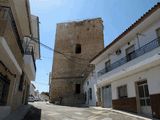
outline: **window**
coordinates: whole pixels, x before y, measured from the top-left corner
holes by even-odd
[[[92,100],[92,88],[89,88],[89,99]]]
[[[105,62],[105,69],[107,73],[110,69],[110,60],[107,60],[109,61]]]
[[[81,52],[81,44],[76,44],[75,51],[76,54],[80,54]]]
[[[158,42],[160,46],[160,29],[159,27],[156,31],[158,39]]]
[[[87,81],[87,87],[89,85],[89,81]]]
[[[75,87],[75,92],[76,94],[80,94],[80,84],[76,84]]]
[[[129,61],[135,58],[136,57],[135,54],[135,48],[133,44],[132,46],[131,46],[128,48],[126,50],[127,61]]]
[[[127,85],[123,85],[123,86],[118,87],[118,97],[121,98],[127,98]]]
[[[6,80],[8,79],[0,74],[0,105],[6,105],[8,96],[9,88],[10,84],[9,80]]]

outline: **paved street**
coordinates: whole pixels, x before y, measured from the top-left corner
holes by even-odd
[[[41,102],[36,102],[34,103],[30,103],[34,106],[29,112],[26,116],[24,120],[142,120],[144,119],[139,119],[125,115],[118,113],[113,112],[105,110],[106,109],[85,108],[79,107],[72,107],[62,106],[54,105],[49,103]]]

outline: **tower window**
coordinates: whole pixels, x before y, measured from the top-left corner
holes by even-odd
[[[81,44],[76,44],[75,51],[76,54],[80,54],[81,52]]]
[[[76,94],[80,94],[80,90],[81,92],[80,88],[80,84],[75,84],[75,92]]]

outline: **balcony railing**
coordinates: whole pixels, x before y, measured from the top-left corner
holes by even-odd
[[[21,42],[20,38],[17,28],[16,23],[13,16],[11,9],[9,7],[1,6],[0,7],[0,20],[2,20],[10,23],[15,36],[17,41],[17,43],[22,54],[24,54],[24,51],[22,45],[22,40]],[[5,28],[1,28],[0,31],[1,35],[2,33],[2,36],[5,30]]]
[[[147,53],[160,46],[160,38],[156,38],[158,39],[155,39],[145,45],[134,51],[128,55],[124,57],[113,63],[106,68],[103,69],[98,72],[98,77],[102,76],[103,74],[107,73],[120,66],[136,58],[145,54],[146,53]]]
[[[33,62],[35,70],[36,72],[36,65],[35,61],[34,52],[33,48],[31,49],[29,49],[25,50],[25,55],[31,55],[32,57]]]

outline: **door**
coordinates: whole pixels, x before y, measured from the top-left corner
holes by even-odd
[[[105,62],[105,69],[107,73],[110,69],[110,60],[107,60],[109,61]]]
[[[128,62],[136,57],[135,54],[135,48],[133,44],[131,47],[130,45],[130,47],[126,49],[126,53],[127,61]]]
[[[112,106],[112,96],[111,89],[111,85],[104,87],[103,90],[103,103],[105,108],[111,108]]]
[[[10,81],[3,76],[2,77],[0,73],[0,105],[6,105],[7,103],[8,93],[9,91]]]
[[[148,115],[151,115],[152,113],[150,102],[150,98],[149,94],[147,81],[143,81],[143,82],[136,83],[138,84],[138,91],[139,97],[140,109],[141,113]]]

